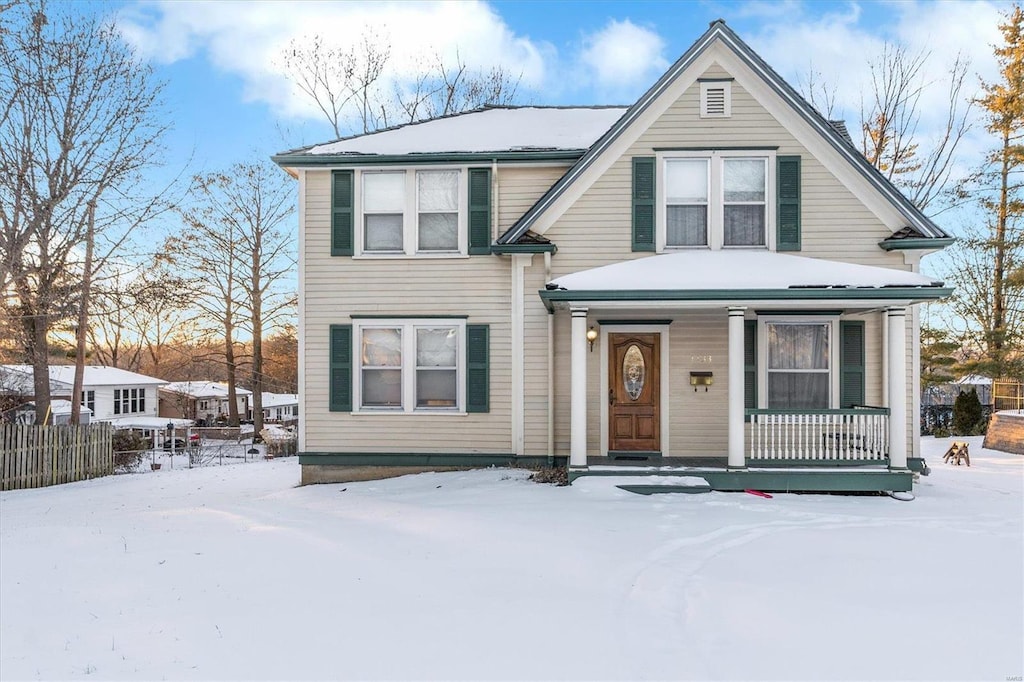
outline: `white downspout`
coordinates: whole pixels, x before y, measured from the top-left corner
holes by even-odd
[[[554,380],[553,376],[554,364],[554,317],[553,313],[547,313],[547,320],[547,453],[549,466],[554,464],[554,393]],[[545,284],[551,280],[551,252],[544,252],[544,259],[545,275],[544,280]]]

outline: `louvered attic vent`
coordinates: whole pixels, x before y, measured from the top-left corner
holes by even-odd
[[[701,108],[700,113],[701,118],[729,117],[731,113],[731,81],[707,81],[701,82],[700,103]]]

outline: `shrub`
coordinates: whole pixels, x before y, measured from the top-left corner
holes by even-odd
[[[961,391],[954,402],[951,431],[955,435],[973,435],[976,430],[984,428],[982,407],[976,391],[973,387],[969,392]]]
[[[114,470],[118,473],[125,473],[133,471],[141,461],[144,454],[151,446],[149,440],[132,431],[115,431],[112,437]]]
[[[565,467],[546,467],[536,471],[530,476],[530,480],[539,483],[546,483],[558,486],[566,486],[569,484],[568,479],[568,469]]]

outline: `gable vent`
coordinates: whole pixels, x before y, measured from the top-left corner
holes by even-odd
[[[727,81],[700,82],[701,89],[700,94],[700,114],[701,118],[729,117],[731,113],[731,82]]]

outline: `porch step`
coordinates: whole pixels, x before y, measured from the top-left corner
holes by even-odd
[[[653,484],[640,484],[636,485],[619,485],[615,487],[632,493],[646,495],[670,493],[675,493],[694,494],[711,492],[712,488],[707,484],[699,486],[685,486]]]
[[[749,489],[770,492],[887,492],[912,490],[914,473],[910,471],[889,471],[884,466],[838,467],[753,468],[742,470],[729,470],[722,468],[592,466],[585,470],[570,470],[570,483],[580,477],[601,476],[626,477],[633,479],[627,482],[615,482],[616,487],[632,492],[643,494],[675,492],[691,493],[706,491],[699,489],[705,486],[710,490],[739,492]],[[681,490],[693,487],[698,490]]]

